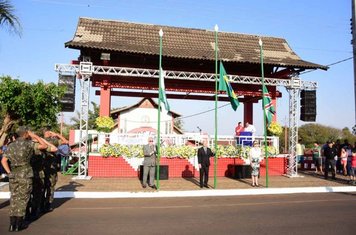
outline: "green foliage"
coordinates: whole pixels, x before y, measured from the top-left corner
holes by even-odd
[[[339,139],[342,141],[347,139],[351,144],[356,142],[356,136],[351,133],[348,127],[346,127],[341,130],[336,128],[314,123],[309,123],[311,124],[306,124],[298,128],[298,135],[299,139],[301,139],[303,144],[308,148],[312,148],[314,143],[322,144],[329,140],[335,141]],[[282,134],[279,136],[280,140],[280,147],[284,147],[284,127]]]
[[[345,140],[346,139],[348,140],[350,144],[352,144],[356,142],[356,136],[352,134],[349,128],[346,127],[341,130],[342,134],[342,138]]]
[[[324,143],[328,140],[336,140],[342,138],[342,134],[341,131],[335,128],[330,127],[318,124],[305,124],[298,129],[298,133],[299,139],[301,139],[303,144],[308,148],[312,147],[314,142],[320,143]]]
[[[18,18],[14,13],[15,10],[13,6],[10,2],[9,0],[0,0],[0,28],[2,28],[2,26],[7,26],[10,32],[13,32],[19,35],[20,37],[22,29],[20,22]]]
[[[63,95],[65,90],[53,83],[46,84],[41,81],[33,84],[23,82],[17,79],[13,79],[8,76],[0,77],[0,99],[1,107],[0,105],[1,112],[4,116],[6,114],[10,116],[11,120],[17,120],[22,125],[28,125],[34,129],[38,129],[44,126],[50,126],[54,127],[57,126],[57,115],[60,110],[59,100]]]
[[[100,108],[99,107],[96,103],[92,102],[91,102],[93,109],[88,111],[88,128],[89,130],[93,130],[96,129],[96,124],[95,122],[96,120],[99,116],[99,112]],[[76,112],[76,117],[72,117],[71,120],[71,122],[75,122],[72,124],[72,128],[75,129],[79,129],[80,127],[80,113],[78,112]]]
[[[182,119],[180,118],[175,118],[174,121],[174,126],[181,130],[183,130],[183,127],[184,123]]]

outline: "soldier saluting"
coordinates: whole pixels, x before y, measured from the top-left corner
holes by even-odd
[[[44,168],[44,176],[45,174],[44,183],[44,187],[45,185],[44,192],[44,209],[43,207],[44,212],[49,212],[53,211],[52,204],[54,200],[54,196],[55,186],[58,180],[58,172],[60,169],[60,158],[52,151],[45,151]],[[58,145],[67,144],[68,142],[66,138],[59,134],[51,131],[47,128],[43,129],[44,138],[48,143],[52,145],[57,149]]]
[[[20,126],[16,131],[19,137],[15,141],[8,145],[7,151],[4,154],[1,162],[5,170],[9,176],[9,186],[11,195],[10,198],[10,208],[9,212],[10,218],[10,225],[9,230],[10,232],[19,231],[25,228],[23,221],[26,211],[27,204],[29,200],[32,187],[32,183],[33,171],[30,162],[35,150],[43,150],[47,148],[46,143],[38,136],[32,132],[25,126]],[[8,159],[11,163],[11,170],[8,164]]]
[[[27,208],[28,212],[27,211],[26,217],[30,220],[36,220],[39,216],[42,210],[44,209],[43,206],[45,184],[44,182],[45,178],[44,167],[44,156],[46,152],[55,153],[58,149],[54,145],[45,140],[46,139],[40,138],[46,143],[47,147],[46,151],[35,150],[34,155],[31,159],[31,164],[33,171],[34,176],[33,179],[33,183],[31,195],[29,203]]]

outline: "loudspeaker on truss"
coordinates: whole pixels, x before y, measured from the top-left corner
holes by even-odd
[[[62,112],[74,112],[75,108],[75,94],[76,82],[75,80],[76,76],[74,75],[67,75],[59,74],[58,85],[61,86],[65,86],[66,90],[64,95],[60,101],[61,109]]]
[[[300,110],[300,120],[307,122],[315,122],[316,120],[316,90],[301,90],[300,96],[301,100],[300,105],[301,109]]]

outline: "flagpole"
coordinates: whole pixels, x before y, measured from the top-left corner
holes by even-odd
[[[217,111],[218,95],[217,91],[218,87],[218,46],[218,36],[217,38],[218,30],[218,25],[215,25],[214,29],[215,31],[215,127],[214,146],[215,151],[214,162],[214,189],[218,188],[217,187],[217,144],[217,130],[218,126],[217,121]]]
[[[261,38],[259,39],[260,51],[261,68],[262,86],[262,103],[264,116],[263,121],[264,119],[264,146],[265,150],[266,168],[266,187],[268,188],[269,181],[268,168],[268,160],[267,141],[267,132],[266,117],[267,119],[266,111],[264,95],[264,86],[265,88],[264,79],[264,75],[263,56],[263,44]]]
[[[163,31],[164,30],[160,29],[159,34],[160,39],[159,56],[159,79],[158,98],[158,113],[157,140],[157,165],[156,163],[157,177],[156,179],[157,183],[157,189],[160,189],[160,161],[161,153],[160,149],[161,145],[160,136],[160,129],[161,109],[161,98],[162,100],[160,89],[161,91],[161,86],[162,66],[162,43]]]

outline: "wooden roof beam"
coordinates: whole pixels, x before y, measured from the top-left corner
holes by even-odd
[[[189,94],[171,94],[167,93],[166,96],[170,99],[193,100],[214,101],[215,99],[215,95],[209,95]],[[115,96],[136,97],[157,98],[158,98],[158,93],[143,92],[123,91],[111,91],[111,96]],[[260,98],[261,100],[261,97],[255,97],[252,101],[251,97],[247,97],[249,98],[239,98],[239,101],[243,103],[243,102],[247,101],[257,103]],[[222,97],[219,97],[219,101],[229,102],[229,98],[226,96]],[[96,89],[95,94],[96,95],[100,95],[100,91]]]

